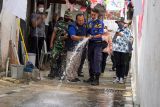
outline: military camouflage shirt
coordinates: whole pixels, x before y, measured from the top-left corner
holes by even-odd
[[[63,51],[65,46],[63,45],[65,45],[65,41],[60,38],[62,37],[66,34],[68,29],[68,25],[69,23],[62,20],[63,21],[58,21],[55,26],[54,31],[56,31],[56,39],[54,43],[53,51]]]

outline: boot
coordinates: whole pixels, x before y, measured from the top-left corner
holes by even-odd
[[[55,77],[53,73],[51,71],[48,75],[49,78],[54,78]]]
[[[94,80],[91,84],[92,85],[97,86],[95,85],[99,85],[99,75],[100,77],[99,73],[98,76],[97,74]]]
[[[50,73],[48,75],[49,78],[55,78],[55,69],[53,68],[51,68]]]
[[[94,81],[94,77],[92,75],[88,80],[84,80],[84,82],[88,83],[92,83]]]

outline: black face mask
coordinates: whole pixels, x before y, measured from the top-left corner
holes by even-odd
[[[121,30],[124,26],[123,24],[118,24],[118,26]]]

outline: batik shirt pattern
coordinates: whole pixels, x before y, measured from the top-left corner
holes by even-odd
[[[126,53],[130,52],[129,51],[129,44],[128,46],[129,42],[129,41],[131,37],[131,32],[129,28],[121,28],[123,29],[118,29],[117,32],[120,32],[124,35],[120,36],[115,36],[113,39],[113,51],[121,52]]]

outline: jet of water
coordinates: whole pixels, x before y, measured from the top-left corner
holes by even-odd
[[[77,57],[82,57],[81,56],[81,55],[83,51],[83,49],[86,45],[89,40],[89,38],[86,38],[84,39],[80,42],[79,42],[75,48],[73,53],[71,57],[69,62],[66,67],[66,71],[64,73],[63,71],[63,76],[61,78],[63,81],[65,79],[66,73],[69,69],[71,65],[72,67],[73,65],[74,64],[78,61],[74,59]],[[82,58],[80,58],[80,59],[81,59]],[[79,61],[80,61],[80,60],[79,59]],[[75,61],[76,61],[76,62],[75,63]]]

